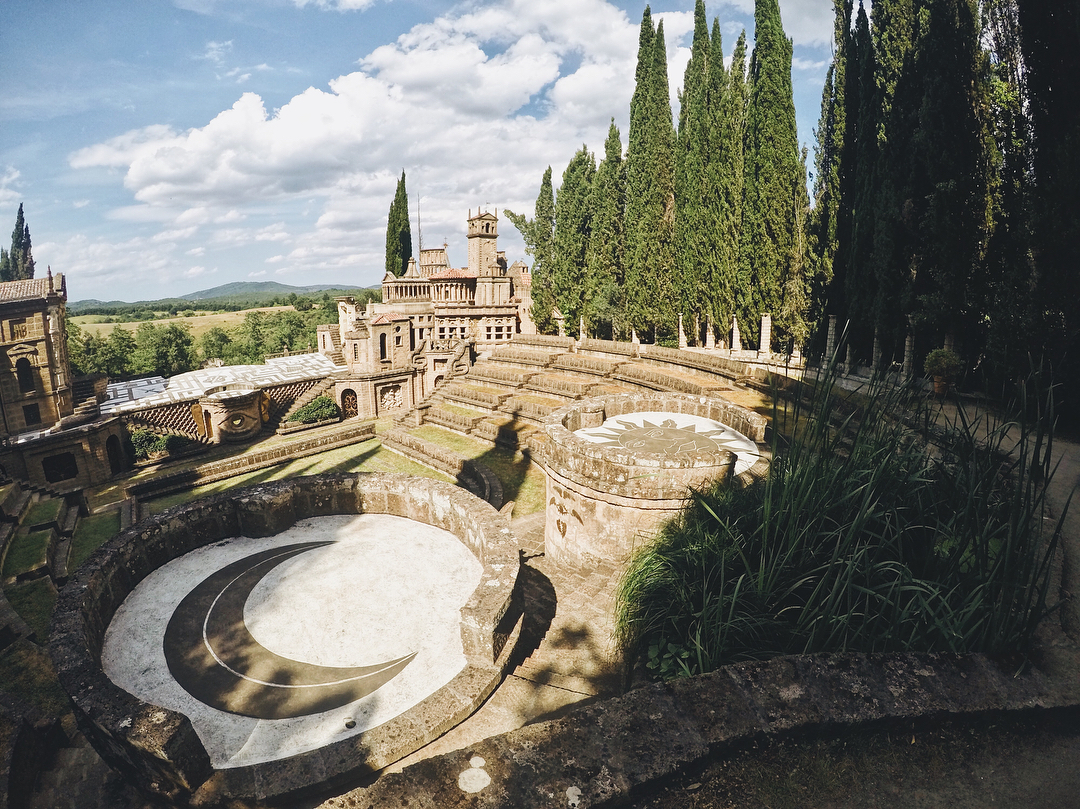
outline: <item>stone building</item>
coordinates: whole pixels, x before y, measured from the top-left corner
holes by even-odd
[[[0,416],[0,477],[17,479],[58,492],[73,491],[107,479],[130,468],[130,461],[123,448],[127,430],[118,418],[100,417],[95,389],[90,389],[87,401],[77,409],[65,330],[66,285],[63,275],[52,276],[51,270],[46,277],[0,283]]]

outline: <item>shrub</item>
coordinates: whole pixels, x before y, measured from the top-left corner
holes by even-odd
[[[773,465],[766,480],[742,489],[717,484],[692,493],[687,506],[632,561],[617,593],[616,640],[626,656],[642,655],[654,676],[663,678],[708,671],[729,663],[795,653],[915,651],[1009,653],[1023,650],[1045,612],[1050,568],[1060,521],[1050,541],[1043,540],[1044,484],[1048,478],[1052,399],[1034,425],[963,412],[942,431],[942,415],[924,411],[922,420],[912,419],[907,392],[875,382],[858,409],[836,418],[831,371],[789,410],[774,404]]]
[[[183,436],[173,434],[161,435],[148,430],[137,430],[131,434],[131,443],[137,459],[144,460],[155,454],[163,453],[174,454],[186,448],[191,443],[190,439]]]
[[[326,395],[317,397],[307,404],[298,409],[289,417],[288,421],[309,424],[321,421],[340,418],[340,410],[337,404]]]
[[[955,352],[946,348],[940,348],[930,351],[924,362],[924,370],[927,375],[933,377],[940,377],[951,380],[959,374],[962,368],[961,360]]]

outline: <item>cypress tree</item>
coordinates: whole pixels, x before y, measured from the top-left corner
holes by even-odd
[[[552,171],[550,165],[544,173],[534,209],[534,218],[530,220],[508,209],[503,213],[520,232],[526,245],[526,252],[534,258],[531,270],[533,304],[530,312],[539,332],[548,334],[554,325],[551,317],[555,304],[552,282],[553,233],[554,229],[555,203],[551,179]]]
[[[801,174],[791,79],[792,43],[784,34],[777,0],[758,0],[755,4],[755,43],[750,66],[750,87],[745,134],[744,199],[741,260],[744,279],[751,279],[747,304],[741,306],[740,322],[753,340],[757,337],[757,322],[763,312],[773,312],[779,338],[794,326],[789,313],[782,315],[783,289],[802,262],[799,253],[803,242],[796,234],[799,186],[805,184],[805,174]]]
[[[688,317],[698,318],[703,312],[709,281],[708,223],[705,212],[708,165],[712,156],[709,147],[709,72],[711,64],[710,42],[703,0],[697,0],[691,56],[685,71],[681,99],[675,158],[675,255],[676,259],[675,294],[678,310]]]
[[[646,325],[652,326],[655,337],[660,330],[670,330],[674,328],[677,315],[673,294],[675,265],[674,244],[675,199],[674,192],[674,129],[670,101],[666,49],[662,20],[658,25],[655,39],[649,98],[651,162],[653,169],[647,218],[653,238],[645,242],[644,265],[648,282],[646,286]]]
[[[615,339],[622,334],[623,264],[624,241],[623,210],[625,202],[625,166],[622,156],[622,145],[619,131],[612,119],[605,145],[605,153],[595,177],[590,208],[592,212],[592,226],[586,258],[586,297],[585,318],[592,333],[604,338]]]
[[[408,266],[409,259],[413,256],[410,221],[404,171],[398,181],[394,198],[389,208],[386,239],[385,263],[387,272],[399,277],[404,274]]]
[[[625,320],[628,328],[643,328],[645,324],[646,243],[651,237],[646,220],[647,202],[652,170],[649,145],[649,110],[648,97],[650,92],[655,33],[652,23],[650,9],[647,4],[643,13],[640,29],[634,92],[631,101],[626,163],[625,256]]]
[[[710,126],[713,158],[709,167],[710,186],[715,189],[712,194],[717,211],[715,222],[715,277],[712,283],[715,299],[712,317],[723,333],[731,324],[731,317],[739,311],[741,323],[746,323],[739,307],[747,304],[750,278],[741,279],[740,250],[743,210],[744,166],[744,140],[748,90],[746,82],[746,58],[747,48],[745,32],[741,33],[733,52],[731,68],[726,77],[721,75],[722,57],[720,51],[719,26],[716,22],[713,32],[713,46],[716,58],[710,61],[710,68],[717,67],[710,75],[711,96],[720,98],[719,104],[709,107],[714,113]]]
[[[12,280],[11,262],[9,253],[6,249],[0,248],[0,282],[4,282]]]
[[[586,278],[586,254],[592,227],[591,198],[596,167],[593,156],[584,144],[574,155],[563,174],[562,183],[556,198],[551,281],[556,303],[568,322],[575,330],[584,311],[584,297]]]

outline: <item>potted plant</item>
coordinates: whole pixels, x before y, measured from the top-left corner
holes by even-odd
[[[956,353],[948,348],[940,348],[930,351],[924,362],[925,373],[934,379],[934,392],[938,395],[944,395],[962,368],[960,359]]]

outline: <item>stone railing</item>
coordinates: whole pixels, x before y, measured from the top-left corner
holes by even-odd
[[[168,509],[116,535],[91,556],[59,594],[49,649],[61,684],[70,698],[80,728],[101,756],[141,791],[180,805],[218,806],[282,800],[346,778],[357,779],[383,768],[444,733],[475,710],[503,678],[521,626],[513,596],[520,562],[518,545],[505,518],[486,503],[455,486],[430,479],[383,473],[321,475],[259,485]],[[126,596],[151,572],[186,553],[231,537],[264,537],[278,534],[302,519],[329,515],[367,513],[396,515],[441,528],[456,536],[482,564],[481,581],[461,610],[460,629],[466,667],[447,684],[390,721],[359,734],[330,740],[320,748],[279,760],[214,770],[208,753],[188,717],[172,709],[149,704],[115,685],[103,671],[101,657],[106,630]]]

